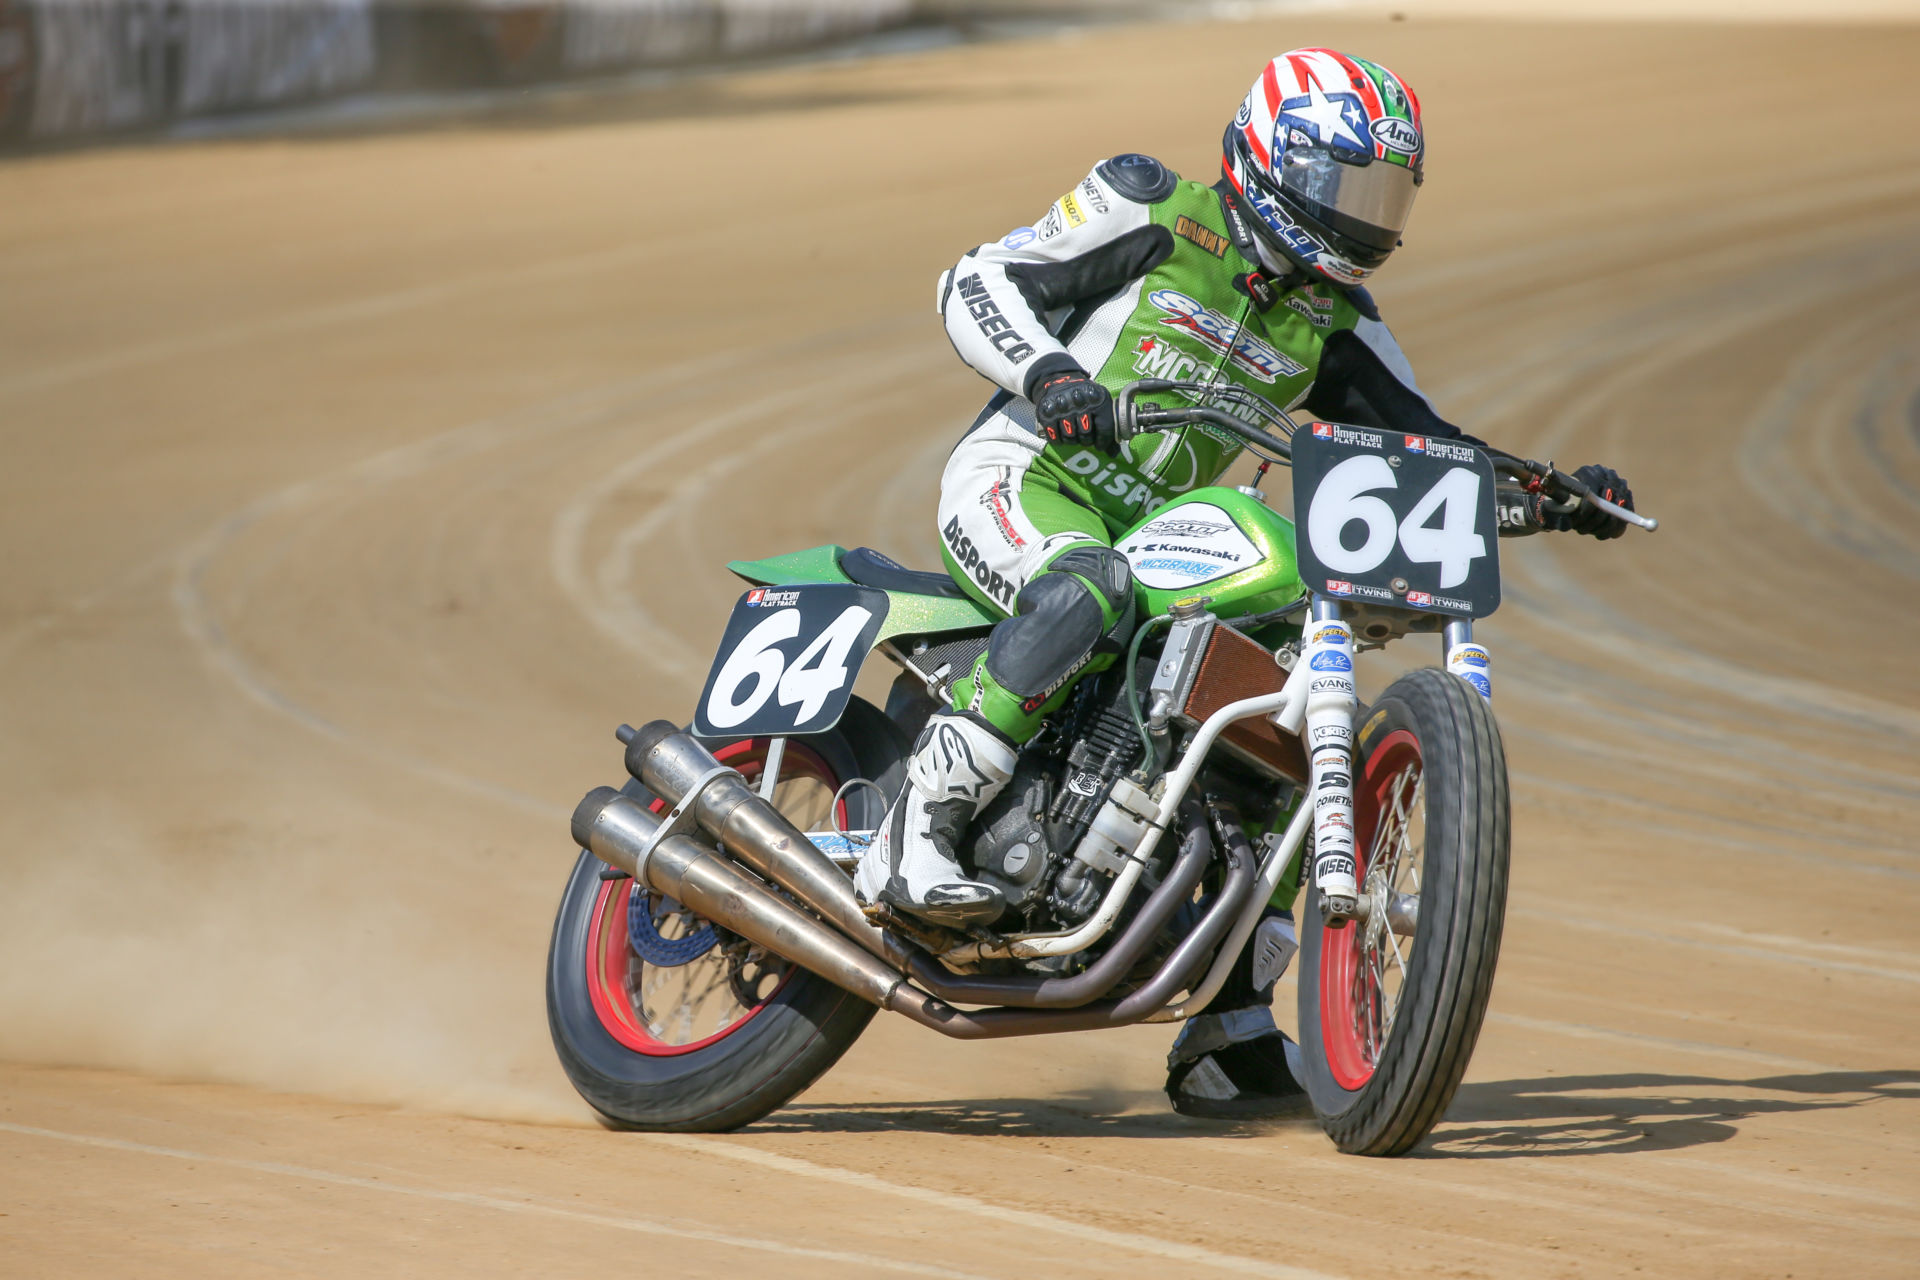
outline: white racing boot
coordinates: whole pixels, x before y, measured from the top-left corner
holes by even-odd
[[[959,926],[991,924],[1005,908],[999,890],[966,877],[956,856],[959,845],[976,812],[996,796],[1011,776],[1018,752],[1008,741],[976,719],[956,713],[940,713],[930,718],[908,766],[906,783],[860,863],[855,878],[855,888],[865,902],[885,904],[935,924]]]

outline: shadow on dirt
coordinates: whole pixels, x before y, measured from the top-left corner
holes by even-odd
[[[1920,1103],[1920,1070],[1789,1075],[1742,1080],[1652,1073],[1630,1073],[1479,1082],[1463,1085],[1440,1128],[1411,1158],[1446,1159],[1592,1155],[1682,1148],[1724,1142],[1737,1134],[1739,1122],[1755,1116],[1837,1110],[1901,1100]],[[1310,1114],[1270,1121],[1234,1123],[1190,1119],[1171,1112],[1159,1091],[1083,1090],[1046,1099],[1011,1098],[851,1104],[794,1104],[755,1124],[755,1132],[832,1133],[921,1132],[1006,1138],[1252,1138],[1288,1129],[1315,1131],[1318,1126]]]
[[[1920,1070],[1785,1075],[1742,1080],[1649,1073],[1629,1073],[1480,1082],[1463,1085],[1439,1130],[1412,1155],[1416,1158],[1500,1158],[1603,1154],[1684,1148],[1727,1141],[1737,1133],[1739,1122],[1755,1116],[1838,1110],[1897,1100],[1920,1102]]]
[[[756,1123],[754,1132],[849,1133],[893,1131],[942,1133],[962,1136],[1124,1138],[1254,1137],[1281,1124],[1301,1124],[1317,1128],[1308,1112],[1293,1120],[1240,1124],[1194,1120],[1172,1113],[1162,1092],[1112,1089],[1069,1092],[1045,1099],[1005,1098],[859,1104],[809,1104],[802,1100]]]

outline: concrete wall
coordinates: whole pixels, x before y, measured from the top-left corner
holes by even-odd
[[[726,59],[811,45],[911,21],[918,11],[915,0],[0,0],[0,146],[148,129],[195,116],[315,100],[368,89],[466,88],[529,83],[642,68]]]

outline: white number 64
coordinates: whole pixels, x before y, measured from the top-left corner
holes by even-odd
[[[803,725],[851,678],[845,660],[872,614],[866,607],[849,606],[813,639],[789,666],[778,644],[799,635],[802,614],[798,608],[779,609],[749,630],[719,671],[708,699],[705,719],[715,728],[728,729],[741,724],[757,713],[776,692],[781,706],[799,706],[793,723]]]
[[[1464,466],[1450,469],[1414,506],[1404,520],[1397,521],[1393,508],[1382,497],[1366,496],[1372,490],[1398,488],[1397,476],[1382,456],[1362,455],[1347,459],[1329,470],[1314,491],[1306,526],[1312,552],[1328,569],[1345,574],[1363,574],[1380,566],[1398,544],[1413,563],[1438,563],[1441,589],[1456,587],[1466,580],[1473,560],[1486,554],[1485,538],[1474,531],[1480,502],[1481,476]],[[1368,535],[1358,548],[1348,550],[1340,537],[1347,524],[1357,520],[1365,524]],[[1439,508],[1442,527],[1433,530],[1424,526]]]

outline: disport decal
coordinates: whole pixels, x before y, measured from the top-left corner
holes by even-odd
[[[975,273],[957,282],[958,289],[980,331],[1002,356],[1016,365],[1033,356],[1034,348],[1024,340],[1002,313],[998,305],[988,292],[979,274]]]
[[[1128,506],[1137,508],[1159,496],[1143,478],[1118,465],[1114,459],[1090,449],[1083,448],[1061,460],[1067,469],[1085,478],[1090,487],[1119,499]]]
[[[955,563],[992,599],[1011,611],[1016,585],[988,566],[984,557],[968,535],[962,529],[957,516],[951,518],[942,531],[947,548]]]
[[[1351,660],[1345,653],[1335,651],[1317,653],[1311,660],[1310,669],[1317,671],[1349,672],[1353,669]]]
[[[1269,344],[1245,331],[1237,323],[1179,290],[1162,287],[1149,294],[1149,302],[1166,315],[1161,323],[1193,337],[1217,353],[1224,354],[1238,368],[1263,382],[1270,383],[1306,372],[1305,366],[1283,354]]]

